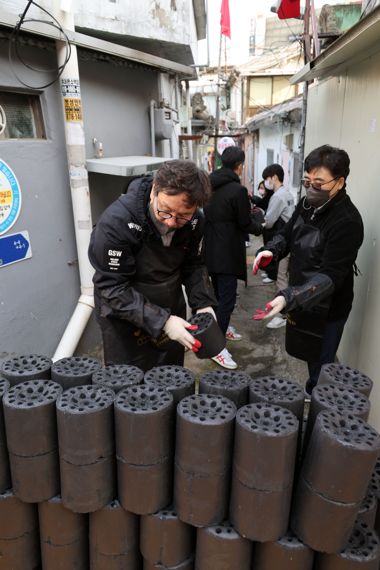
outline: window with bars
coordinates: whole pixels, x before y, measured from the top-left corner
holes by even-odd
[[[4,91],[0,91],[0,102],[6,121],[6,128],[0,136],[0,140],[13,139],[46,139],[46,135],[40,99],[39,95],[26,94]]]

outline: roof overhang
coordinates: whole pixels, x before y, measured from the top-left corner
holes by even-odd
[[[183,65],[194,67],[194,58],[190,45],[144,37],[139,37],[96,30],[77,26],[76,31],[84,35],[90,36],[102,40],[134,50],[148,54]]]
[[[311,81],[317,78],[321,79],[327,77],[341,74],[348,66],[359,62],[377,52],[380,51],[380,5],[367,16],[358,22],[336,40],[324,51],[316,58],[307,64],[289,80],[293,84],[305,81]]]
[[[177,74],[182,77],[191,79],[196,77],[195,69],[191,67],[147,53],[104,40],[80,33],[65,30],[70,42],[78,47],[96,51],[138,63],[163,71]],[[41,23],[29,22],[22,26],[22,31],[28,33],[49,39],[58,40],[62,39],[60,32],[51,26],[47,26]],[[14,28],[19,19],[19,17],[8,12],[0,7],[0,25],[9,28]]]
[[[296,72],[296,67],[291,69],[268,69],[257,71],[247,72],[241,73],[241,77],[245,78],[264,77],[268,76],[269,77],[285,76],[286,77],[293,76]]]
[[[297,97],[279,104],[266,111],[263,111],[255,115],[245,123],[244,127],[250,131],[254,131],[265,125],[272,124],[277,120],[275,119],[282,120],[288,115],[293,112],[293,116],[295,111],[301,110],[302,106],[302,96],[297,96]]]

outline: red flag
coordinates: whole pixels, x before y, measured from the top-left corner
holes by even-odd
[[[220,22],[221,28],[221,35],[224,35],[230,38],[231,38],[230,14],[229,9],[229,0],[222,0],[221,9],[221,18]]]
[[[300,15],[300,0],[281,0],[279,8],[278,7],[277,12],[279,19],[298,18]]]

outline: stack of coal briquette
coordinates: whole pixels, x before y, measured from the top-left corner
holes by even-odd
[[[0,374],[0,570],[120,569],[223,570],[378,570],[380,558],[378,532],[380,528],[380,435],[367,423],[372,382],[368,377],[344,365],[325,364],[317,388],[313,391],[306,429],[302,429],[304,417],[304,393],[302,387],[287,379],[275,377],[252,378],[244,373],[218,370],[202,375],[197,386],[192,371],[178,366],[159,366],[145,373],[133,366],[119,365],[104,367],[93,357],[69,357],[53,363],[45,356],[27,355],[3,361]]]

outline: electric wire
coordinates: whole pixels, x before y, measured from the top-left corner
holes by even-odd
[[[301,47],[301,50],[303,47],[303,40],[298,38],[299,34],[294,32],[294,31],[290,26],[286,18],[285,20],[284,20],[289,30],[292,34],[295,39],[295,41],[298,41]]]
[[[61,76],[71,56],[71,44],[69,39],[58,20],[48,11],[33,0],[28,0],[27,4],[9,38],[8,58],[11,71],[19,82],[25,87],[36,90],[42,90],[54,84]],[[66,54],[62,64],[52,69],[41,69],[28,64],[23,58],[20,53],[20,32],[22,25],[27,22],[42,23],[51,26],[59,31],[63,38],[66,48]],[[12,48],[14,48],[14,52],[19,62],[26,68],[36,72],[42,72],[46,73],[52,72],[56,73],[54,79],[42,85],[32,85],[23,80],[14,69],[14,64],[12,52]],[[48,15],[53,21],[32,18],[26,18],[27,12],[32,4]]]
[[[273,106],[267,106],[260,104],[249,94],[247,98],[247,102],[254,104],[252,105],[259,108],[263,111],[272,111]],[[289,81],[289,86],[285,97],[283,102],[278,105],[286,105],[290,91],[293,86]],[[272,114],[273,117],[281,115],[281,106],[277,111],[273,111]],[[299,63],[300,59],[302,55],[302,51],[301,49],[298,55],[297,66]],[[237,91],[242,95],[242,89],[238,86],[236,86]],[[287,77],[282,75],[278,75],[276,76],[265,76],[268,77]],[[292,43],[294,43],[295,39]]]
[[[359,20],[361,20],[368,15],[368,13],[374,9],[376,5],[376,0],[369,0],[365,8],[361,14]]]

